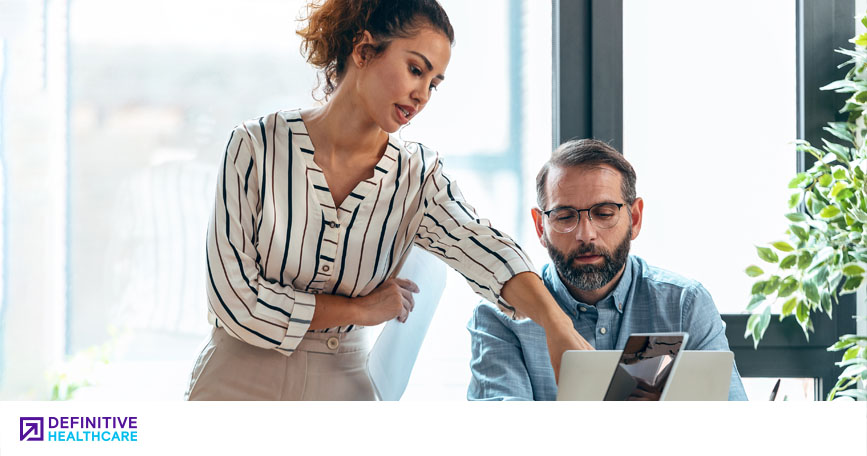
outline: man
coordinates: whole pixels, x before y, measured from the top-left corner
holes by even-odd
[[[709,293],[697,282],[649,265],[639,257],[629,254],[630,242],[638,236],[642,222],[643,200],[635,195],[635,171],[622,155],[603,142],[585,139],[561,144],[537,175],[537,207],[531,211],[540,243],[546,247],[553,263],[542,268],[543,281],[580,334],[597,350],[623,349],[630,333],[683,331],[690,334],[685,350],[729,350],[723,323]],[[514,320],[490,303],[481,303],[468,325],[472,340],[472,379],[468,391],[469,400],[555,400],[557,388],[547,349],[544,330],[531,320]],[[747,400],[737,369],[733,366],[729,400]]]

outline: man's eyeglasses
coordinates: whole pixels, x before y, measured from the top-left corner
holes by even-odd
[[[622,203],[600,203],[585,209],[577,209],[570,207],[561,207],[542,212],[548,219],[548,221],[553,230],[560,233],[568,233],[574,230],[580,221],[580,216],[581,212],[587,212],[589,219],[594,226],[599,229],[607,229],[616,225],[619,220],[620,214],[620,210],[624,204]]]

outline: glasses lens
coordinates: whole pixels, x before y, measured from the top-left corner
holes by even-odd
[[[552,211],[549,215],[549,223],[555,231],[562,233],[567,233],[573,230],[577,226],[578,218],[578,214],[574,209],[568,208],[563,208]]]
[[[590,213],[592,221],[598,228],[610,228],[617,224],[620,212],[617,204],[605,203],[594,206],[590,209]]]

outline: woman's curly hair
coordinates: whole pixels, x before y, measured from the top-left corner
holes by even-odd
[[[436,0],[325,0],[308,2],[305,16],[300,19],[306,23],[296,33],[302,37],[301,52],[309,63],[320,70],[319,82],[314,90],[324,83],[323,92],[326,99],[334,92],[346,70],[346,62],[365,30],[371,34],[376,44],[366,51],[374,57],[384,51],[392,39],[411,37],[419,28],[427,26],[442,32],[454,44],[454,32],[446,13]]]

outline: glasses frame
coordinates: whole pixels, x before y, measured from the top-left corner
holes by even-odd
[[[581,222],[581,212],[587,212],[587,219],[598,229],[609,229],[614,227],[619,222],[619,218],[618,219],[612,226],[603,228],[596,225],[593,221],[591,213],[592,210],[600,206],[612,205],[617,207],[618,211],[618,218],[619,216],[621,208],[627,204],[624,203],[602,202],[585,209],[578,209],[567,206],[558,207],[542,212],[545,216],[554,231],[564,234],[574,231]],[[550,214],[553,212],[562,209],[571,209],[577,213],[577,219],[575,225],[570,229],[566,231],[560,231],[554,228],[554,226],[550,220]]]

